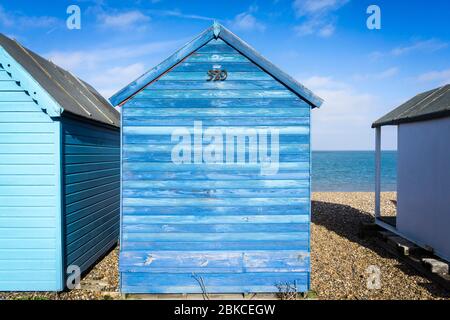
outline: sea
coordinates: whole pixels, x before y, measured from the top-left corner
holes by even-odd
[[[312,190],[316,192],[373,192],[375,189],[375,151],[313,151],[312,156]],[[397,157],[397,151],[382,151],[382,158],[381,185],[381,191],[396,191]]]

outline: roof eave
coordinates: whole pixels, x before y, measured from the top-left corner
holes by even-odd
[[[121,105],[131,97],[182,61],[191,54],[211,40],[220,38],[249,59],[286,86],[301,98],[311,105],[312,108],[321,106],[324,100],[317,96],[293,78],[281,70],[257,52],[255,50],[233,33],[216,22],[214,24],[180,49],[174,54],[165,60],[160,64],[143,75],[118,92],[109,99],[112,105],[117,106]]]
[[[8,74],[10,74],[11,78],[17,81],[22,89],[27,92],[33,101],[50,117],[60,117],[64,110],[42,86],[29,74],[27,70],[10,55],[6,49],[0,46],[0,56],[5,63],[3,67]]]

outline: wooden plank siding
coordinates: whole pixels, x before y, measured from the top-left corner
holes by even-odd
[[[309,287],[310,259],[310,105],[222,40],[211,40],[154,82],[130,98],[122,107],[122,215],[120,264],[121,290],[125,293],[201,293],[200,278],[209,293],[277,292],[279,283],[296,284],[298,291],[307,291]],[[180,127],[194,128],[194,121],[202,121],[204,127],[261,128],[275,128],[280,130],[280,169],[276,175],[261,175],[259,166],[237,164],[174,164],[171,160],[171,152],[175,143],[171,141],[171,132]],[[215,67],[228,71],[228,80],[221,82],[207,82],[207,72]]]
[[[63,135],[64,201],[65,241],[65,266],[75,265],[79,266],[82,272],[86,271],[91,265],[117,243],[119,235],[119,199],[120,177],[120,145],[118,129],[114,129],[96,124],[95,125],[72,118],[64,117],[63,122]]]
[[[53,122],[32,99],[16,78],[0,67],[0,291],[56,291],[62,289],[62,269],[60,251],[61,237],[59,183],[60,174],[59,159],[59,145],[60,129],[59,122]]]

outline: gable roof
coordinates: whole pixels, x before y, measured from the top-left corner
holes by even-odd
[[[421,121],[450,116],[450,84],[419,94],[382,117],[372,124],[372,128],[380,127],[386,125],[394,125],[411,122]]]
[[[108,101],[104,98],[91,86],[74,75],[19,44],[18,42],[7,37],[0,33],[0,45],[8,54],[13,59],[33,78],[38,85],[48,93],[56,106],[49,114],[53,116],[61,115],[64,111],[84,118],[118,127],[120,126],[120,113],[114,109]],[[40,99],[35,99],[37,103],[46,104],[40,106],[45,109],[52,107],[43,101],[37,101]],[[5,66],[5,68],[11,68],[10,64]]]
[[[314,94],[308,89],[267,60],[246,43],[230,31],[216,22],[202,33],[160,64],[143,75],[118,92],[110,98],[110,102],[115,106],[120,105],[165,73],[177,64],[181,62],[192,53],[213,39],[221,39],[245,56],[279,81],[307,102],[313,107],[320,107],[323,102],[323,100]]]

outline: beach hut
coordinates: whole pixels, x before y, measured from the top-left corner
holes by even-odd
[[[386,228],[421,246],[434,251],[436,255],[450,261],[450,120],[450,84],[419,94],[375,122],[372,127],[376,129],[376,206],[375,210],[377,223]],[[397,125],[398,131],[397,217],[383,217],[380,206],[381,138],[381,128],[387,125]]]
[[[125,293],[241,293],[250,292],[307,291],[309,287],[310,259],[310,110],[321,105],[322,100],[268,61],[226,28],[216,23],[168,58],[109,99],[113,105],[122,108],[121,242],[120,261],[121,290]]]
[[[89,85],[56,65],[25,48],[15,41],[0,34],[0,291],[59,291],[65,288],[66,271],[69,266],[79,266],[81,273],[88,269],[118,241],[119,227],[120,152],[119,113]],[[75,277],[77,267],[71,267],[72,272]]]

